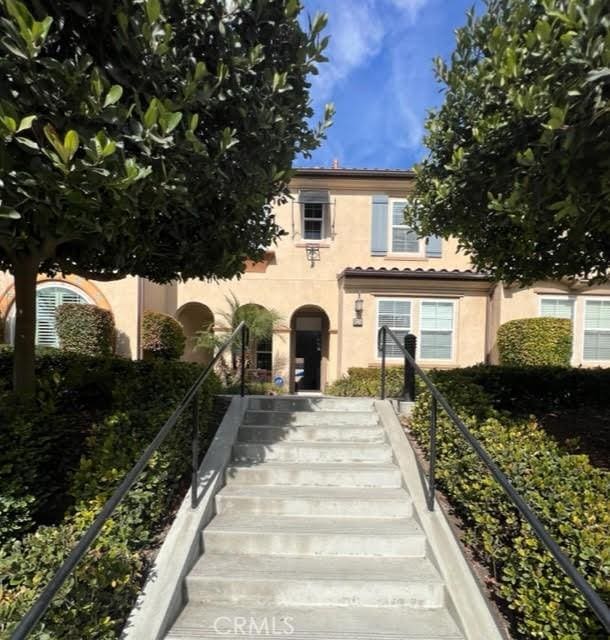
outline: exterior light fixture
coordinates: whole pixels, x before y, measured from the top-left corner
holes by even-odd
[[[354,303],[354,307],[355,315],[353,319],[353,326],[358,327],[363,326],[363,310],[364,302],[361,297],[360,292],[358,292],[358,296]]]

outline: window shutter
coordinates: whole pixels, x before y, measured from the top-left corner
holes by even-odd
[[[85,303],[84,298],[77,293],[66,288],[58,287],[41,288],[37,292],[37,312],[36,335],[36,344],[46,346],[59,347],[59,342],[56,330],[56,311],[59,306],[66,303]]]
[[[429,236],[426,240],[426,257],[433,258],[438,258],[442,257],[442,238],[439,236]]]
[[[43,289],[38,292],[37,297],[37,313],[36,336],[36,344],[46,346],[58,346],[55,328],[55,313],[57,306],[57,295],[55,289]]]
[[[385,195],[374,195],[372,199],[371,245],[371,254],[378,256],[386,255],[388,248],[388,197]]]

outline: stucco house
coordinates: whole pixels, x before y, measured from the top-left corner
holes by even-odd
[[[403,200],[413,185],[413,172],[406,170],[338,169],[311,168],[298,170],[291,184],[292,201],[274,208],[277,220],[286,233],[275,246],[268,249],[262,262],[248,264],[243,278],[215,283],[197,280],[162,286],[134,276],[115,282],[88,281],[77,277],[39,278],[37,342],[55,345],[54,309],[64,301],[90,302],[113,311],[118,332],[117,353],[134,358],[140,357],[140,326],[142,314],[148,309],[171,314],[181,322],[188,338],[185,360],[205,361],[209,354],[194,348],[195,333],[211,323],[217,333],[227,329],[220,315],[228,310],[227,296],[235,295],[241,304],[254,304],[276,310],[282,316],[271,341],[257,346],[256,365],[271,378],[280,378],[294,391],[294,368],[305,368],[300,390],[317,390],[346,373],[349,367],[378,367],[377,328],[386,323],[400,335],[411,332],[418,336],[418,361],[425,367],[447,368],[497,361],[496,338],[498,327],[510,319],[548,315],[573,319],[573,365],[610,367],[610,285],[590,287],[580,282],[539,282],[526,289],[494,283],[484,274],[474,271],[468,257],[457,250],[457,239],[420,238],[402,223]],[[5,341],[11,341],[14,312],[14,294],[10,274],[0,274],[0,314],[5,320]],[[397,351],[390,348],[390,361],[400,362]]]

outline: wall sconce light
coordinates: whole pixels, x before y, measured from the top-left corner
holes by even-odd
[[[355,315],[353,319],[353,326],[359,327],[363,326],[363,308],[364,302],[361,297],[359,291],[358,297],[355,301],[354,306]]]

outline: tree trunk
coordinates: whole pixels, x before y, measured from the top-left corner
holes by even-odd
[[[19,394],[29,394],[34,393],[36,380],[35,375],[35,348],[36,326],[36,287],[38,268],[38,259],[29,256],[18,259],[14,266],[15,305],[16,309],[15,320],[14,345],[13,390]]]

